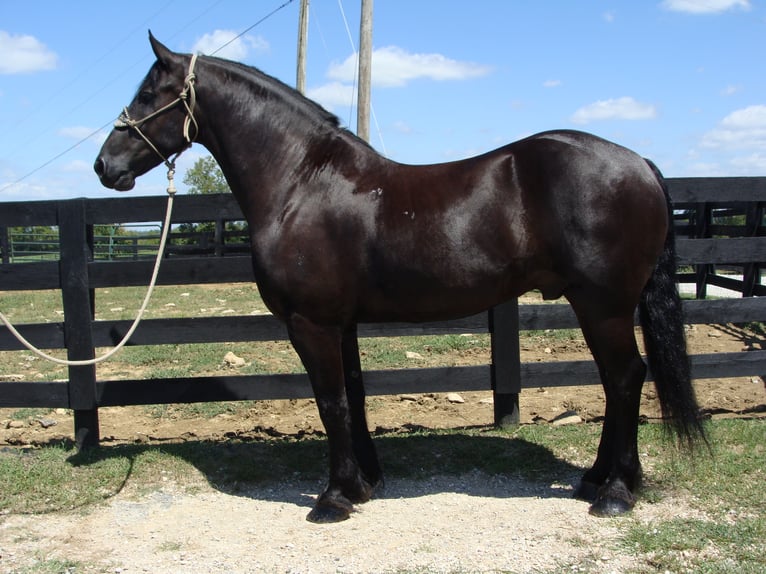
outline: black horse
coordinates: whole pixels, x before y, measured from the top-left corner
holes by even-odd
[[[357,336],[358,322],[443,320],[473,314],[536,288],[547,298],[568,298],[597,364],[606,394],[606,414],[596,462],[585,474],[576,494],[591,501],[593,514],[614,515],[631,510],[641,475],[637,447],[639,399],[646,372],[634,335],[633,316],[638,306],[648,357],[665,418],[685,443],[704,437],[690,378],[675,271],[672,211],[661,173],[649,162],[623,147],[585,133],[564,130],[540,133],[474,158],[444,164],[413,166],[393,162],[338,125],[338,119],[291,88],[253,68],[222,59],[173,53],[149,35],[157,59],[99,154],[94,167],[104,186],[129,191],[137,178],[198,140],[216,158],[249,224],[255,278],[264,301],[273,314],[285,321],[291,340],[309,376],[329,442],[330,480],[307,519],[318,523],[347,519],[354,503],[367,502],[383,477],[367,426]]]

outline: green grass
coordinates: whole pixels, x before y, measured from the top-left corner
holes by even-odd
[[[360,340],[360,352],[363,370],[402,368],[423,366],[423,362],[438,361],[442,364],[446,355],[458,352],[465,352],[488,353],[490,348],[490,334],[471,334],[469,335],[453,335],[369,338]],[[407,359],[407,352],[417,353],[420,358],[412,359]]]
[[[103,500],[117,493],[123,486],[130,470],[130,461],[120,456],[98,461],[86,468],[67,463],[67,459],[72,453],[70,448],[55,446],[37,450],[25,450],[17,451],[7,448],[0,452],[0,511],[19,513],[35,513],[83,507]]]
[[[255,312],[266,312],[266,307],[261,300],[254,282],[240,284],[171,286],[156,286],[147,311],[147,317],[214,316],[229,311],[245,315]],[[63,321],[63,307],[60,290],[2,291],[2,311],[13,323],[58,322]],[[97,320],[114,320],[133,319],[145,296],[147,286],[102,288],[95,290],[95,308]]]
[[[629,529],[624,540],[625,548],[647,556],[647,566],[659,571],[690,572],[702,574],[745,573],[766,573],[766,542],[766,526],[763,519],[742,518],[734,522],[719,522],[715,519],[674,519],[648,526],[634,526]]]
[[[44,553],[38,553],[37,561],[31,565],[18,569],[12,571],[13,574],[75,574],[81,571],[83,565],[81,562],[63,559],[48,558],[42,555]]]
[[[702,516],[692,519],[671,519],[643,524],[636,521],[629,525],[624,540],[624,547],[647,556],[647,572],[659,571],[707,573],[712,574],[766,572],[766,488],[766,420],[723,420],[709,425],[713,456],[683,457],[672,451],[663,454],[659,430],[649,425],[642,434],[657,459],[647,489],[649,499],[684,495]]]

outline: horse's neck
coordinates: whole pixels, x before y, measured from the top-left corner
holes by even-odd
[[[378,154],[343,130],[319,118],[311,117],[300,105],[296,111],[284,101],[239,93],[229,93],[224,89],[217,89],[198,95],[198,104],[204,107],[204,123],[199,140],[214,156],[251,225],[258,223],[252,219],[270,217],[270,212],[280,212],[291,194],[298,188],[309,194],[312,186],[320,186],[335,173],[371,161],[383,161]],[[242,108],[252,96],[252,110],[243,115]],[[334,160],[339,157],[345,158],[341,163]]]
[[[197,101],[203,110],[204,122],[200,132],[199,142],[213,154],[241,205],[248,201],[258,201],[262,210],[267,205],[278,205],[280,196],[298,185],[307,186],[323,184],[316,174],[320,172],[324,178],[331,177],[335,169],[343,172],[371,162],[386,161],[374,151],[352,135],[323,118],[312,106],[311,102],[289,101],[294,95],[277,88],[268,98],[246,86],[238,86],[233,82],[217,82],[214,88],[198,95]]]

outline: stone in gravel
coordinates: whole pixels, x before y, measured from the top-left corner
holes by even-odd
[[[562,426],[567,425],[578,424],[583,422],[582,418],[574,411],[567,411],[558,416],[553,419],[552,424],[554,426]]]
[[[410,394],[402,394],[398,396],[401,401],[415,402],[418,400],[417,396]]]
[[[407,359],[422,360],[423,356],[419,353],[410,351],[406,351],[406,355],[405,353]]]
[[[27,423],[23,421],[16,420],[12,420],[8,423],[6,428],[10,429],[14,429],[23,428],[27,426]]]
[[[465,402],[464,398],[460,395],[456,393],[449,393],[446,398],[448,402],[456,404],[461,404],[465,403]]]
[[[240,367],[245,366],[246,362],[243,358],[236,356],[233,352],[229,351],[224,357],[223,362],[227,365],[231,367]]]
[[[54,426],[58,424],[58,422],[54,419],[43,417],[36,419],[42,428],[46,429]]]

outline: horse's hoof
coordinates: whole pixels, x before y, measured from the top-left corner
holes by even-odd
[[[621,499],[601,498],[593,503],[589,510],[590,514],[597,517],[614,517],[626,514],[633,509],[633,503]]]
[[[349,518],[350,514],[353,510],[351,503],[336,500],[331,502],[325,501],[319,501],[313,509],[309,513],[306,518],[307,521],[317,524],[325,524],[341,522]]]
[[[594,516],[601,517],[613,517],[622,515],[631,511],[635,504],[635,497],[625,485],[622,481],[614,481],[602,487],[590,508],[589,513]]]

